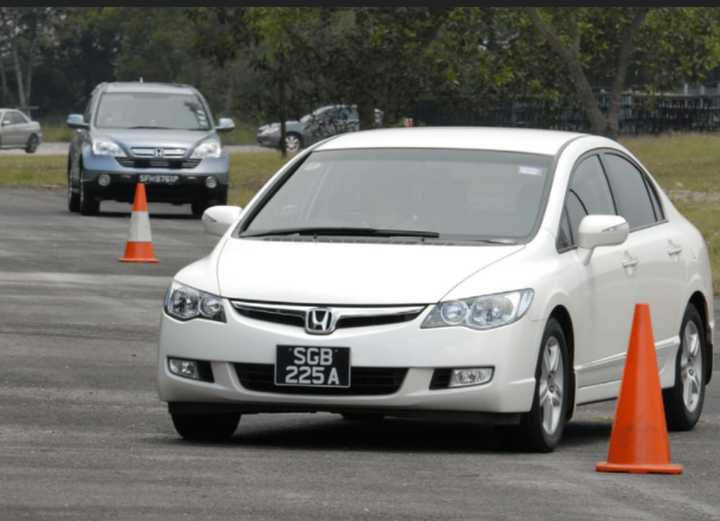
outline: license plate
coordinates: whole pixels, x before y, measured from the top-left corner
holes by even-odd
[[[139,182],[147,184],[173,184],[177,182],[179,176],[175,175],[153,175],[143,174],[139,176]]]
[[[346,388],[350,386],[350,348],[341,347],[277,346],[275,370],[275,384],[281,386],[334,387]]]

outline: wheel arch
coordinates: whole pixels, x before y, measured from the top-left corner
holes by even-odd
[[[557,320],[563,329],[568,345],[568,354],[569,358],[568,362],[570,382],[569,389],[571,389],[567,411],[567,419],[570,420],[574,412],[575,406],[575,398],[576,384],[574,367],[575,347],[575,339],[572,319],[569,310],[563,304],[557,304],[550,313],[549,318],[553,318]]]

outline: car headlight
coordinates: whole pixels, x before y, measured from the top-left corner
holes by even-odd
[[[191,288],[175,282],[173,282],[167,292],[165,298],[164,308],[166,313],[170,316],[179,320],[185,321],[197,318],[202,318],[215,321],[226,322],[224,310],[223,301],[220,297]]]
[[[93,154],[103,156],[126,157],[126,155],[122,148],[116,143],[110,140],[104,139],[92,139],[92,150]]]
[[[219,158],[221,154],[222,150],[221,145],[218,141],[210,140],[212,141],[205,141],[199,144],[194,150],[190,158],[196,159],[213,158]]]
[[[534,292],[531,288],[516,291],[442,302],[435,305],[422,324],[421,328],[431,328],[455,326],[461,326],[481,330],[489,329],[506,325],[519,320],[527,311],[534,297]]]

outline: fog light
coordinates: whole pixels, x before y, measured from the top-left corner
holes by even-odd
[[[102,187],[106,187],[110,184],[111,180],[111,176],[105,173],[106,174],[101,174],[98,178],[98,184]]]
[[[448,387],[459,387],[477,385],[483,384],[489,382],[493,376],[493,367],[484,367],[480,368],[473,368],[453,369]]]
[[[212,189],[216,188],[218,184],[218,183],[217,179],[213,176],[207,176],[205,180],[205,184],[207,188]]]
[[[201,380],[197,362],[192,360],[188,360],[175,358],[168,358],[168,363],[170,372],[178,376],[197,380]]]

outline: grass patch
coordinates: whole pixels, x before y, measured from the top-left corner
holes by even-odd
[[[669,136],[624,138],[620,141],[636,155],[650,170],[681,212],[696,225],[705,238],[711,255],[716,293],[720,293],[720,136],[705,134],[677,134]],[[9,156],[0,156],[0,187],[65,187],[66,156]],[[236,153],[231,155],[231,189],[229,195],[229,203],[244,206],[264,183],[285,162],[278,152],[257,152],[253,153]]]

